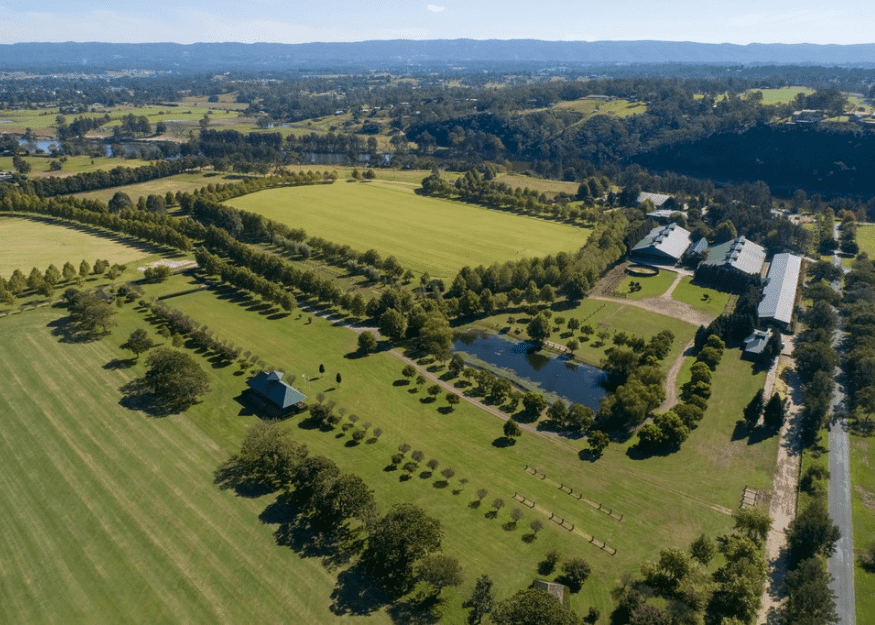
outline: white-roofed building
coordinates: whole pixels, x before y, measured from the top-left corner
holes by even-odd
[[[797,289],[801,271],[801,257],[784,252],[773,257],[763,291],[763,298],[758,307],[758,316],[760,321],[764,323],[773,323],[785,327],[789,325],[792,318]]]
[[[663,264],[669,263],[674,264],[681,258],[691,243],[690,232],[676,224],[653,228],[650,233],[635,245],[630,252],[631,256],[642,261]]]

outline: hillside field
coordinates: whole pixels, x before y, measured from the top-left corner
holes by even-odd
[[[106,259],[112,264],[125,264],[145,257],[152,253],[148,248],[133,241],[129,244],[108,236],[100,236],[45,220],[20,217],[0,216],[0,240],[15,243],[0,245],[0,274],[7,279],[15,269],[20,269],[26,276],[35,265],[42,273],[52,263],[60,270],[68,260],[78,269],[80,262],[84,259],[93,264],[96,259]]]
[[[268,190],[229,200],[227,204],[250,211],[337,243],[347,244],[360,251],[375,248],[384,258],[393,254],[402,265],[416,272],[427,272],[434,277],[450,279],[465,265],[473,266],[565,251],[574,252],[585,244],[591,230],[440,199],[418,196],[410,186],[382,183],[355,183],[339,182],[335,184]]]

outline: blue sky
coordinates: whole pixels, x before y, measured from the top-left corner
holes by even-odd
[[[636,40],[643,39],[727,43],[875,43],[875,10],[865,3],[826,3],[821,0],[737,0],[659,0],[647,2],[628,0],[595,1],[469,0],[371,0],[367,2],[344,0],[265,0],[257,2],[215,2],[200,0],[179,3],[166,0],[97,2],[6,0],[0,8],[0,44],[27,41],[101,41],[127,43],[170,41],[182,43],[226,41],[297,43],[320,41],[358,41],[376,39],[499,39],[528,38],[550,40]]]

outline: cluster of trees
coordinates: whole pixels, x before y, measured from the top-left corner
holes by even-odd
[[[73,336],[88,339],[96,338],[109,333],[109,329],[116,324],[112,318],[115,311],[108,301],[100,298],[95,293],[80,291],[71,287],[65,291],[63,299],[69,313],[69,334]]]
[[[611,392],[603,398],[596,420],[600,430],[614,429],[628,432],[643,423],[652,409],[659,405],[665,396],[664,382],[665,376],[660,363],[668,354],[675,337],[670,330],[664,330],[653,336],[640,350],[629,346],[623,341],[610,349],[601,365],[608,375],[607,386]]]
[[[830,519],[824,495],[813,498],[807,507],[795,517],[786,530],[788,552],[788,570],[782,589],[787,598],[781,614],[787,623],[810,623],[816,625],[833,625],[839,622],[835,606],[835,596],[830,587],[831,577],[824,565],[824,560],[833,554],[841,531]]]
[[[605,215],[602,221],[598,223],[586,244],[575,253],[559,253],[554,256],[497,263],[489,266],[463,267],[454,279],[448,293],[447,308],[462,311],[461,302],[464,298],[477,313],[483,308],[478,303],[486,290],[491,295],[506,293],[509,302],[517,304],[523,301],[539,302],[541,289],[548,286],[560,291],[573,300],[578,300],[585,296],[601,274],[620,259],[626,251],[624,240],[630,222],[623,213],[615,212]],[[456,305],[451,304],[453,299],[457,300]],[[537,294],[530,289],[538,289]]]
[[[13,212],[25,212],[46,215],[90,226],[98,227],[153,243],[187,251],[192,249],[191,240],[180,232],[181,226],[176,218],[132,211],[124,211],[114,215],[107,212],[104,204],[85,199],[69,197],[47,199],[13,189],[5,191],[0,198],[0,211]]]
[[[760,389],[746,406],[743,412],[743,420],[749,431],[753,431],[762,415],[765,427],[774,430],[779,430],[782,426],[786,418],[786,401],[782,399],[778,393],[775,391],[767,403],[765,400],[764,389]]]
[[[759,610],[763,585],[766,580],[766,565],[762,545],[771,524],[767,511],[757,508],[745,508],[734,512],[735,526],[732,534],[720,537],[715,541],[704,533],[691,543],[687,552],[676,548],[662,549],[656,562],[644,562],[641,567],[641,577],[625,576],[621,585],[613,592],[616,602],[611,622],[638,625],[703,622],[710,623],[751,623]],[[718,553],[724,556],[724,565],[709,573],[709,565]],[[661,598],[664,602],[661,607],[647,600],[653,596]]]
[[[723,314],[719,316],[707,326],[700,326],[695,334],[694,343],[696,349],[701,350],[710,336],[715,335],[729,345],[734,346],[740,345],[743,340],[749,336],[755,328],[758,317],[758,306],[762,296],[761,288],[749,287],[738,299],[732,313],[728,315]],[[768,351],[773,352],[775,347],[771,346]]]
[[[487,166],[483,175],[475,168],[470,169],[453,183],[443,180],[437,172],[422,180],[422,189],[425,194],[437,197],[458,199],[470,203],[493,209],[575,222],[592,223],[597,219],[597,212],[569,205],[567,196],[563,201],[549,200],[545,194],[526,188],[512,188],[507,184],[495,181],[493,170]]]
[[[41,197],[70,194],[118,186],[129,185],[171,176],[198,168],[210,164],[207,159],[197,156],[181,158],[171,161],[164,160],[139,167],[115,167],[109,170],[96,170],[63,177],[53,176],[30,179],[22,183],[22,188],[32,192]]]
[[[141,304],[154,316],[155,320],[166,328],[171,336],[179,336],[174,345],[182,340],[189,340],[194,348],[210,352],[225,362],[231,362],[240,356],[242,349],[227,341],[219,340],[207,326],[199,324],[183,313],[172,309],[162,302],[149,303],[141,300]]]
[[[76,117],[73,121],[68,124],[66,118],[62,115],[56,116],[58,139],[63,142],[75,138],[84,138],[89,131],[97,129],[111,121],[110,115],[106,114],[101,117],[88,117],[82,116]]]
[[[75,281],[79,284],[92,272],[92,267],[86,260],[82,260],[77,269],[70,261],[66,262],[60,271],[53,263],[42,273],[35,266],[26,277],[21,270],[15,269],[9,279],[0,277],[0,301],[10,305],[14,305],[16,297],[30,292],[38,293],[46,297],[50,297],[59,283],[69,283]],[[108,261],[97,259],[93,267],[93,274],[99,275],[105,272],[110,266]],[[119,273],[124,270],[124,266],[116,265],[115,269]]]
[[[428,583],[436,594],[445,586],[461,584],[463,580],[461,568],[456,559],[440,553],[443,531],[440,521],[429,516],[418,506],[407,503],[396,503],[383,517],[379,514],[372,489],[357,475],[342,472],[332,460],[322,456],[310,456],[306,446],[295,442],[287,428],[276,422],[262,422],[250,428],[245,437],[240,452],[216,470],[216,481],[226,487],[239,487],[254,484],[271,491],[282,490],[279,502],[295,510],[297,525],[309,529],[315,541],[327,544],[343,543],[347,551],[361,554],[357,566],[393,597],[408,593],[419,580]],[[367,547],[362,551],[365,541],[355,538],[367,538]]]
[[[875,263],[862,253],[854,263],[852,270],[845,278],[845,289],[842,308],[845,331],[853,338],[844,354],[843,367],[846,376],[851,408],[854,415],[868,424],[875,411],[875,315],[872,311],[875,300]]]
[[[838,322],[838,315],[828,299],[815,299],[813,304],[806,312],[804,316],[806,327],[797,340],[794,355],[797,373],[803,385],[802,436],[803,444],[810,446],[816,442],[820,431],[825,425],[829,416],[831,399],[833,395],[835,371],[839,363],[839,358],[833,346],[833,338]],[[810,294],[816,298],[818,292],[809,290]]]
[[[285,312],[291,312],[297,305],[295,297],[279,284],[260,276],[246,267],[239,267],[225,261],[202,248],[198,248],[194,253],[200,270],[206,275],[217,275],[222,282],[229,284],[238,289],[247,291],[259,296],[264,300],[279,305]]]
[[[703,417],[711,391],[711,375],[721,360],[725,346],[724,342],[715,335],[711,335],[697,355],[697,359],[691,368],[691,379],[681,387],[684,403],[675,405],[672,409],[664,413],[655,415],[652,423],[647,423],[638,430],[637,450],[643,453],[674,452],[678,450],[689,435],[691,430],[696,428]]]

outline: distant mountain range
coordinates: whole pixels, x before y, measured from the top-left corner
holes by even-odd
[[[345,43],[272,44],[214,43],[179,44],[167,43],[131,44],[105,43],[21,43],[0,45],[0,71],[60,69],[89,71],[132,69],[198,71],[254,69],[259,70],[322,69],[336,67],[368,69],[426,66],[464,66],[529,64],[585,66],[655,63],[770,65],[875,66],[875,44],[835,45],[798,44],[708,44],[691,42],[633,41],[562,42],[535,40],[458,40],[400,40]]]

